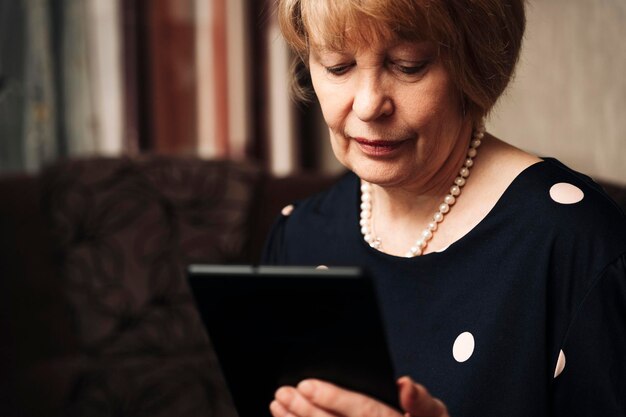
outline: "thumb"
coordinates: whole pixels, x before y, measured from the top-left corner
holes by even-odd
[[[446,406],[438,399],[432,396],[424,386],[415,382],[409,377],[403,377],[397,380],[399,391],[399,398],[402,409],[406,412],[408,416],[415,417],[449,417]]]

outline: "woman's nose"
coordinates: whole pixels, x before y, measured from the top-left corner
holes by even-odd
[[[382,81],[377,76],[371,75],[360,78],[354,97],[352,109],[359,119],[363,121],[369,121],[374,120],[380,117],[392,115],[394,109],[393,102],[383,86]]]

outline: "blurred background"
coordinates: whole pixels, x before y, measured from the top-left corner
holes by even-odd
[[[0,173],[36,172],[43,166],[61,158],[101,155],[132,155],[154,153],[256,161],[278,176],[303,171],[334,173],[341,169],[333,159],[317,103],[306,106],[293,104],[288,93],[290,54],[279,34],[273,10],[273,0],[0,0]],[[528,26],[524,49],[516,79],[488,120],[488,130],[520,147],[543,156],[554,156],[572,167],[604,181],[626,184],[626,59],[626,2],[622,0],[536,0],[528,2]]]
[[[0,0],[0,416],[235,416],[216,359],[186,286],[185,266],[192,262],[256,264],[270,226],[282,207],[327,186],[341,169],[335,161],[317,103],[297,105],[289,98],[290,54],[279,34],[271,0]],[[528,29],[517,77],[486,124],[491,132],[538,155],[553,156],[602,182],[622,207],[626,207],[626,14],[626,0],[532,0],[528,2]]]

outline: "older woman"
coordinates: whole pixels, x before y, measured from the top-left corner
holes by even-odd
[[[402,411],[412,416],[519,416],[626,415],[626,222],[623,215],[595,183],[551,158],[539,159],[486,133],[482,121],[508,84],[517,61],[525,24],[523,0],[278,0],[278,14],[283,34],[305,65],[322,110],[336,157],[351,171],[330,190],[297,204],[278,221],[267,244],[264,263],[312,265],[363,265],[371,274],[378,292],[396,372]],[[398,416],[401,412],[370,398],[323,381],[307,380],[295,387],[281,387],[270,407],[274,416]]]

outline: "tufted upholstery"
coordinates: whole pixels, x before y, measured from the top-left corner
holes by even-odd
[[[2,366],[9,378],[3,378],[1,415],[55,416],[234,416],[211,346],[195,310],[185,281],[184,268],[189,262],[236,263],[252,262],[258,255],[263,236],[283,204],[327,185],[329,180],[303,176],[301,180],[271,178],[252,164],[182,158],[150,157],[67,161],[46,169],[37,177],[0,179],[0,265],[3,337]]]

